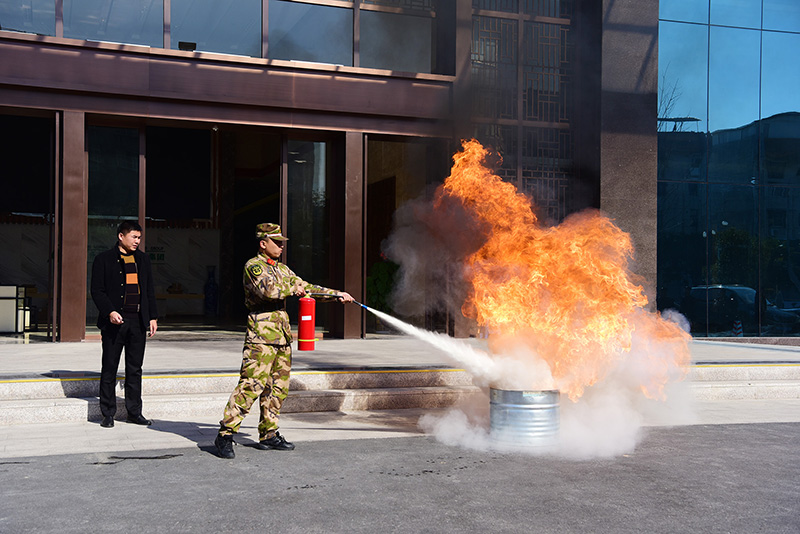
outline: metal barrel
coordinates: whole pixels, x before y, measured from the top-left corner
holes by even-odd
[[[560,392],[555,390],[536,391],[506,390],[490,388],[490,427],[493,438],[501,442],[522,446],[547,446],[554,445],[557,439],[560,425]]]

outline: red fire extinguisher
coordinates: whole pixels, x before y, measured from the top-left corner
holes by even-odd
[[[306,296],[299,299],[299,315],[298,338],[298,350],[314,350],[315,346],[315,300],[310,297]]]

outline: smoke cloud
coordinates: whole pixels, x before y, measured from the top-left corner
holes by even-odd
[[[524,342],[516,352],[498,355],[476,347],[475,343],[419,329],[387,314],[369,309],[384,321],[404,333],[425,341],[443,352],[472,375],[474,384],[482,388],[485,394],[440,414],[427,414],[420,419],[419,426],[425,432],[445,444],[477,450],[489,450],[537,455],[547,454],[578,460],[600,457],[610,457],[631,453],[644,436],[646,426],[690,424],[696,420],[687,385],[678,381],[679,370],[675,370],[675,380],[666,385],[663,398],[656,400],[642,396],[641,385],[653,373],[649,361],[653,358],[652,341],[642,336],[635,336],[633,348],[603,379],[587,389],[581,398],[573,402],[563,394],[560,405],[560,427],[558,440],[550,446],[532,447],[499,441],[490,433],[489,388],[553,390],[553,380],[546,362],[526,350]],[[658,349],[666,352],[665,357],[670,357],[668,345]]]
[[[689,407],[673,384],[685,377],[689,360],[687,323],[676,311],[663,314],[649,312],[640,278],[630,271],[633,243],[608,217],[594,210],[571,215],[563,223],[551,227],[541,224],[530,199],[486,168],[487,151],[475,141],[465,141],[463,151],[455,155],[451,174],[429,199],[410,202],[396,212],[394,231],[384,245],[384,254],[401,267],[391,302],[394,310],[404,316],[418,316],[429,310],[446,310],[469,317],[490,332],[486,350],[449,337],[419,330],[385,314],[378,314],[386,322],[441,349],[472,374],[476,385],[486,388],[526,391],[560,390],[562,394],[559,441],[554,446],[525,452],[553,453],[576,458],[619,455],[633,450],[647,424],[691,417]],[[423,429],[445,442],[476,448],[509,448],[489,434],[485,409],[468,406],[439,417],[426,416],[419,422]]]
[[[395,213],[393,232],[383,244],[383,253],[390,260],[399,265],[397,280],[389,300],[392,309],[402,316],[409,317],[419,316],[428,311],[447,311],[460,314],[460,309],[468,290],[463,271],[465,259],[478,250],[487,237],[489,229],[481,225],[475,215],[455,198],[445,198],[437,205],[424,197],[404,204]],[[435,287],[436,291],[420,291],[427,287]]]

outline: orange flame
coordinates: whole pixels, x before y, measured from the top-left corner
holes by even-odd
[[[461,312],[489,329],[493,351],[512,342],[519,346],[520,340],[547,363],[558,388],[576,401],[586,388],[601,379],[631,350],[636,329],[650,342],[669,347],[667,362],[658,351],[644,348],[648,372],[644,374],[642,390],[647,396],[660,397],[673,369],[681,369],[689,362],[688,335],[678,325],[643,309],[649,303],[641,284],[637,283],[628,266],[634,251],[630,236],[597,211],[572,216],[556,227],[543,227],[532,210],[531,200],[483,166],[488,151],[475,140],[463,141],[463,151],[455,155],[451,173],[437,194],[437,205],[446,197],[458,199],[484,225],[488,237],[479,249],[467,259],[466,277],[471,288]]]

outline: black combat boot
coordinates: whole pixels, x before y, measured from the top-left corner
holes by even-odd
[[[219,457],[227,459],[231,459],[235,458],[235,453],[233,447],[233,437],[230,435],[224,435],[218,434],[215,440],[215,445],[218,451]]]
[[[270,438],[262,440],[258,443],[258,448],[262,450],[268,450],[272,449],[277,450],[292,450],[296,447],[293,443],[286,441],[284,437],[279,434],[277,431],[274,436]]]

